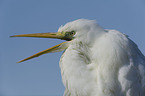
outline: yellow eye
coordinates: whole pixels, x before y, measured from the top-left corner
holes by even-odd
[[[75,35],[75,31],[72,31],[68,33],[71,35]]]

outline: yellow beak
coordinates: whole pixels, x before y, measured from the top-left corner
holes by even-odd
[[[29,34],[15,35],[9,37],[31,37],[46,38],[52,38],[65,40],[69,40],[69,38],[67,38],[66,39],[65,34],[58,32],[54,33],[39,33]],[[39,56],[47,53],[57,52],[65,50],[68,46],[67,47],[67,42],[63,42],[63,43],[57,45],[47,49],[38,53],[33,55],[18,62],[16,63],[18,63],[31,59]]]
[[[28,34],[14,35],[9,37],[31,37],[44,38],[50,38],[61,39],[65,40],[64,36],[65,35],[59,32],[55,32],[57,33],[40,33]]]

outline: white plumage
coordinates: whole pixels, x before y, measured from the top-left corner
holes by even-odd
[[[41,33],[31,34],[15,35],[11,37],[34,37],[53,38],[57,38],[65,40],[69,40],[65,42],[43,51],[38,53],[23,60],[19,61],[20,62],[25,61],[32,58],[37,57],[43,54],[53,52],[61,51],[65,50],[60,60],[60,64],[62,79],[66,89],[65,88],[64,96],[145,96],[145,58],[138,48],[136,44],[125,35],[118,31],[114,30],[106,30],[101,27],[93,20],[81,19],[67,23],[66,25],[60,27],[57,33]]]
[[[130,40],[127,36],[115,30],[106,30],[97,25],[95,21],[91,20],[80,19],[75,21],[66,24],[66,25],[62,27],[58,30],[59,32],[66,31],[70,31],[75,30],[76,34],[73,36],[76,38],[71,41],[68,41],[68,47],[65,51],[61,58],[60,63],[61,72],[62,76],[63,82],[66,88],[64,95],[65,96],[145,96],[145,58],[139,50],[134,42]]]

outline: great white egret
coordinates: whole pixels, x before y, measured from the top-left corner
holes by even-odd
[[[92,20],[83,19],[79,19],[68,23],[65,25],[59,28],[58,32],[54,33],[41,33],[31,34],[15,35],[10,37],[30,37],[55,38],[62,39],[67,41],[45,50],[27,58],[18,62],[22,62],[32,58],[37,57],[43,54],[52,52],[65,51],[61,57],[60,61],[60,65],[62,78],[65,88],[64,96],[145,96],[145,58],[138,48],[136,44],[125,35],[120,32],[116,30],[108,30],[104,29],[97,24],[96,25],[96,21]]]

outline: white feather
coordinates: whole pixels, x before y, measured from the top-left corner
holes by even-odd
[[[64,95],[65,96],[145,96],[145,58],[139,50],[134,42],[130,40],[127,36],[115,30],[106,30],[101,27],[93,20],[80,19],[75,21],[67,23],[67,24],[59,28],[59,32],[66,31],[70,31],[74,30],[76,31],[75,38],[67,43],[69,47],[67,48],[62,56],[60,61],[60,65],[62,77],[63,82],[66,88]]]

